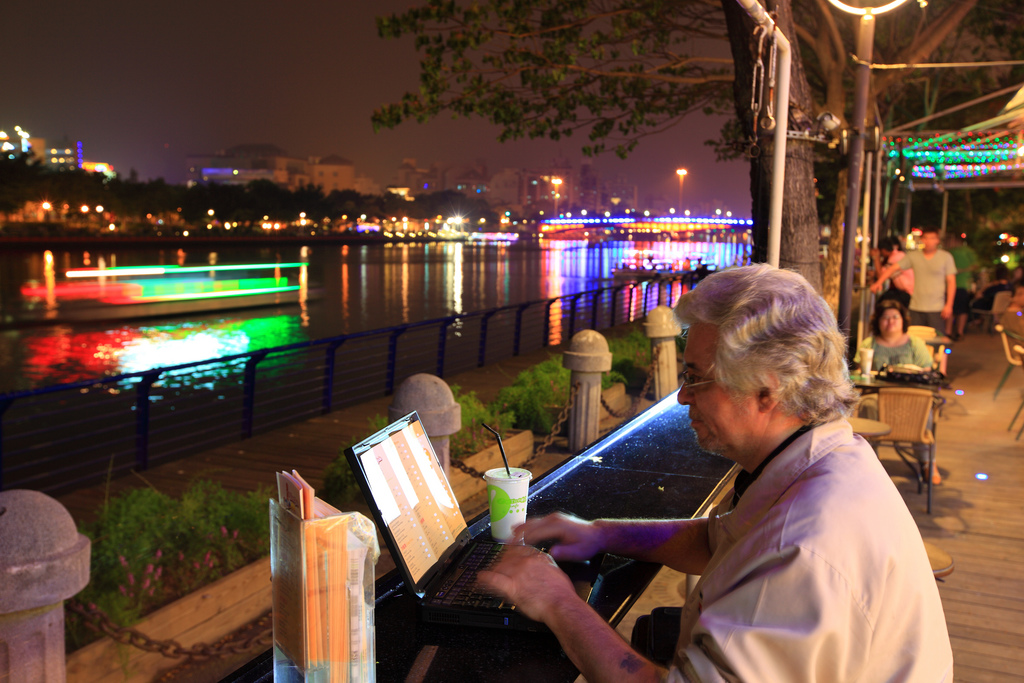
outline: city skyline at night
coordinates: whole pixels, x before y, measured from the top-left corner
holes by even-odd
[[[604,178],[621,177],[638,187],[639,198],[659,197],[675,205],[678,188],[677,167],[689,168],[683,202],[716,204],[749,215],[749,167],[743,161],[716,163],[714,150],[703,143],[717,136],[722,119],[693,115],[662,134],[645,138],[625,162],[608,153],[591,160],[581,154],[585,133],[556,142],[544,140],[497,141],[498,129],[485,121],[441,117],[424,125],[411,123],[374,134],[370,120],[373,109],[417,88],[418,60],[411,40],[385,41],[376,36],[375,16],[409,7],[407,0],[329,5],[299,3],[288,8],[237,3],[158,2],[143,9],[118,2],[99,9],[59,0],[37,3],[18,2],[13,9],[24,27],[66,26],[69,39],[45,40],[46,30],[16,31],[0,50],[19,86],[0,113],[2,126],[19,124],[49,142],[67,139],[83,141],[87,158],[109,162],[125,178],[133,168],[141,180],[161,177],[174,184],[186,181],[187,155],[210,154],[239,144],[275,144],[297,158],[339,155],[354,162],[356,173],[367,175],[383,186],[395,183],[402,161],[414,157],[418,165],[447,167],[483,163],[493,174],[505,168],[544,168],[559,160],[577,169],[588,160]]]

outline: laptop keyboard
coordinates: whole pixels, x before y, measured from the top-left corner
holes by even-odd
[[[478,591],[475,584],[477,572],[489,568],[499,557],[505,546],[495,543],[477,543],[471,551],[430,600],[431,604],[465,607],[475,607],[494,608],[502,606],[503,600],[499,597]]]

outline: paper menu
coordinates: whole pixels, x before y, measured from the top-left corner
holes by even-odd
[[[343,683],[373,679],[375,669],[373,621],[373,566],[379,556],[375,526],[360,513],[344,513],[316,497],[312,487],[294,471],[278,473],[279,497],[270,501],[274,621],[274,672],[290,679]]]

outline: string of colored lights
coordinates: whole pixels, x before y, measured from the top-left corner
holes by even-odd
[[[920,137],[888,137],[883,139],[886,156],[892,161],[908,160],[911,164],[911,177],[927,179],[963,179],[1024,170],[1024,141],[1019,134],[1002,130],[981,132],[946,133]]]

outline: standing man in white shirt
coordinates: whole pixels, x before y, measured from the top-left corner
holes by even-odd
[[[909,306],[912,325],[921,325],[933,327],[939,335],[946,330],[946,320],[952,319],[956,285],[957,270],[953,257],[949,252],[939,248],[940,239],[936,227],[925,227],[922,231],[922,249],[908,252],[900,262],[884,268],[871,288],[872,292],[879,293],[885,280],[903,270],[914,270],[914,287]]]
[[[483,586],[514,601],[527,616],[547,624],[589,683],[635,681],[810,681],[952,681],[952,655],[938,592],[917,526],[873,450],[844,420],[856,402],[845,360],[846,343],[829,308],[800,275],[760,264],[713,273],[680,300],[675,312],[688,331],[679,401],[690,408],[680,428],[693,428],[702,447],[731,459],[742,467],[731,495],[704,519],[586,521],[560,514],[529,520],[520,528],[526,543],[555,540],[550,556],[528,546],[508,548],[502,563],[480,576]],[[676,654],[666,670],[639,655],[581,599],[552,559],[583,560],[601,551],[662,563],[686,573],[702,575],[684,606]]]

